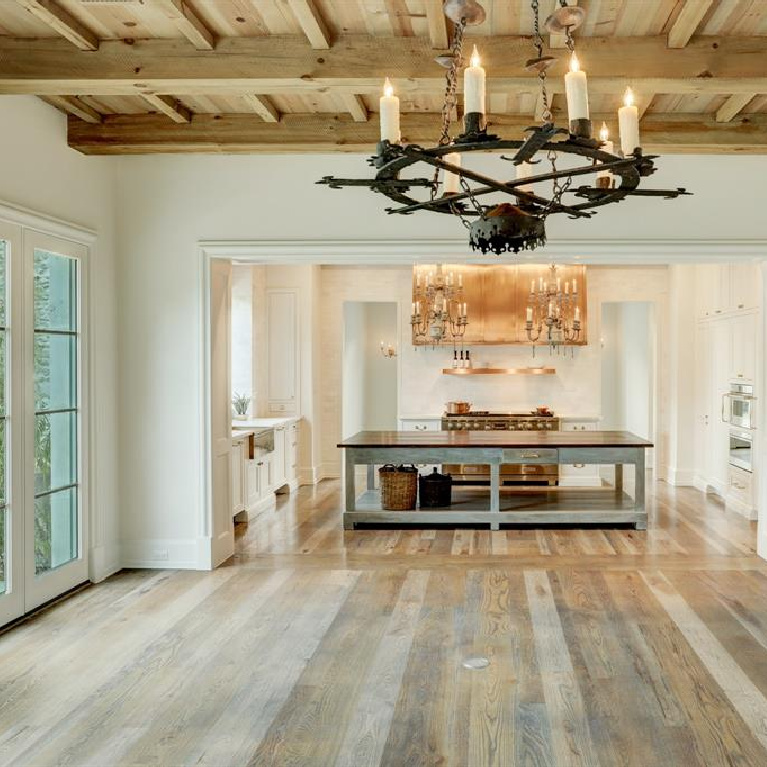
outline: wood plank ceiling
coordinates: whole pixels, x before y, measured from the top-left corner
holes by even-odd
[[[36,94],[68,114],[69,145],[85,153],[370,151],[379,135],[376,115],[383,76],[390,76],[401,99],[403,139],[429,144],[437,140],[445,72],[433,60],[449,44],[451,31],[442,14],[441,0],[4,0],[0,5],[0,94]],[[592,119],[606,120],[616,134],[616,111],[626,84],[634,88],[642,113],[643,145],[652,152],[766,152],[767,148],[767,2],[763,0],[579,0],[588,18],[577,34],[578,55],[588,73]],[[532,52],[533,19],[528,0],[483,0],[489,19],[466,33],[478,45],[488,72],[489,123],[508,137],[541,118],[537,82],[523,67]],[[548,41],[562,61],[550,71],[549,88],[558,122],[564,123],[563,79],[567,56],[561,37]],[[557,0],[540,0],[543,16],[558,4]]]

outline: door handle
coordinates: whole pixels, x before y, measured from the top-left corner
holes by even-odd
[[[523,453],[520,457],[525,458],[531,459],[540,458],[540,454],[538,453]]]
[[[730,395],[729,393],[722,394],[721,414],[721,418],[722,422],[727,423],[731,423],[731,419],[725,418],[725,402],[729,399]]]

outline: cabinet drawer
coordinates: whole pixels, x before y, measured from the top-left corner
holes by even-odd
[[[505,449],[503,452],[503,463],[510,464],[557,464],[559,459],[559,450],[551,448],[527,448],[525,449]]]
[[[745,502],[750,502],[752,495],[752,474],[731,466],[729,469],[728,482],[728,489],[729,493]]]

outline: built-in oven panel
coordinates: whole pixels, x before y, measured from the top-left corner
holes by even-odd
[[[753,385],[740,382],[733,382],[730,387],[730,391],[723,395],[722,410],[722,420],[740,429],[756,429],[756,398],[753,393],[754,389]]]
[[[729,461],[730,465],[735,466],[749,472],[753,471],[753,438],[751,433],[732,429],[730,432],[729,439]]]

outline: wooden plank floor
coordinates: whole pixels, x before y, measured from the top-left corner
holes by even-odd
[[[0,636],[0,765],[144,765],[277,766],[453,765],[457,767],[574,765],[686,767],[724,765],[767,766],[767,563],[754,556],[755,526],[696,491],[656,484],[648,495],[649,529],[377,530],[343,531],[338,482],[326,482],[279,500],[277,509],[240,528],[236,560],[213,573],[129,571],[85,591]],[[489,659],[486,669],[470,670],[462,662],[477,655]]]

